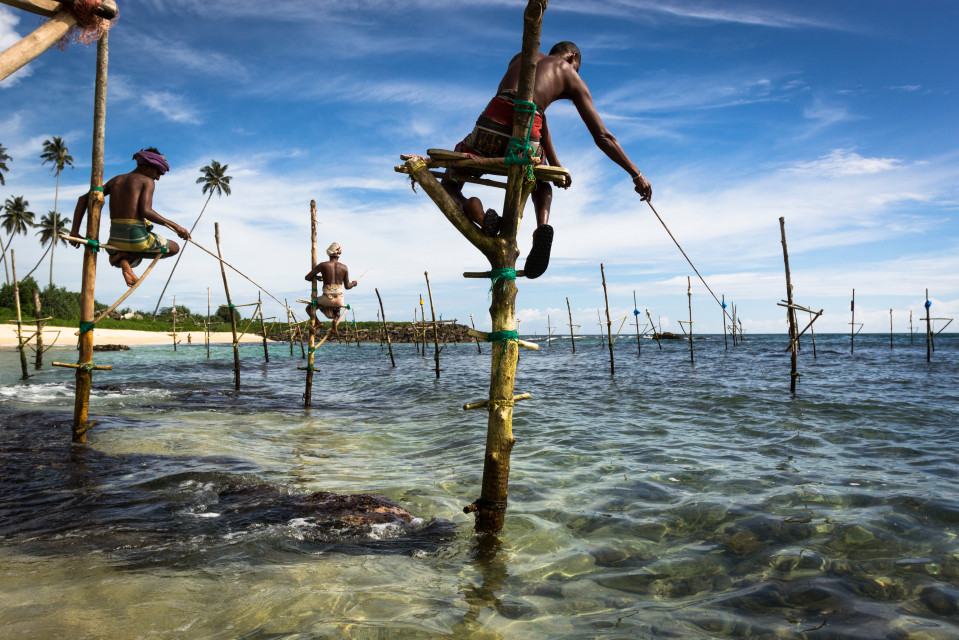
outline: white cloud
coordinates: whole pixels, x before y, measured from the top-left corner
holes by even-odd
[[[20,41],[22,37],[15,29],[16,25],[20,22],[20,17],[11,10],[5,7],[0,7],[0,51],[5,50]],[[0,89],[7,89],[14,86],[28,76],[32,75],[33,71],[29,63],[6,78],[0,84]]]
[[[182,97],[166,91],[158,92],[145,92],[142,97],[143,104],[150,109],[160,114],[171,121],[186,124],[196,124],[200,122],[196,109],[186,103]]]
[[[788,170],[797,173],[825,175],[835,177],[874,174],[896,169],[902,167],[902,161],[894,158],[866,158],[850,150],[844,149],[834,149],[828,154],[814,161],[797,163]]]

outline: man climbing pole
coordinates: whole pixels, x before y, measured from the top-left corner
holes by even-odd
[[[532,100],[536,107],[530,140],[535,155],[546,160],[551,166],[561,166],[552,144],[544,112],[551,103],[560,99],[571,100],[600,150],[630,174],[634,187],[644,200],[651,200],[651,185],[628,157],[614,136],[605,127],[593,104],[589,89],[578,74],[581,63],[581,53],[575,44],[565,41],[555,45],[547,56],[539,52]],[[517,54],[511,61],[494,97],[476,122],[474,130],[461,142],[456,145],[455,150],[483,157],[505,157],[509,147],[513,124],[514,103],[519,83],[521,54]],[[533,236],[533,244],[524,268],[526,278],[537,278],[545,272],[548,266],[554,230],[548,223],[553,190],[549,182],[538,181],[532,197],[537,223]],[[477,197],[466,198],[462,192],[463,182],[457,180],[457,175],[478,175],[482,171],[451,167],[442,184],[451,197],[460,204],[467,216],[491,238],[499,233],[500,217],[492,208],[484,212],[481,201]],[[571,178],[567,176],[564,190],[571,185]]]
[[[329,261],[318,263],[304,278],[311,283],[319,274],[323,283],[321,296],[317,299],[317,304],[320,311],[326,317],[333,320],[331,335],[336,336],[338,325],[341,319],[341,309],[350,307],[344,302],[344,288],[348,290],[357,286],[357,280],[349,281],[348,266],[338,261],[343,251],[341,245],[335,242],[326,249]],[[311,308],[307,306],[306,309],[308,316]]]
[[[169,170],[169,164],[156,148],[152,148],[142,149],[133,156],[138,165],[133,171],[111,178],[102,188],[104,196],[110,196],[109,205],[111,222],[110,237],[108,243],[120,251],[110,251],[109,264],[121,269],[127,286],[133,286],[139,280],[132,268],[138,266],[144,257],[153,258],[159,253],[166,257],[177,255],[180,245],[151,231],[152,223],[161,224],[173,230],[181,239],[190,240],[190,234],[185,228],[163,217],[153,210],[152,200],[156,181]],[[87,210],[88,192],[79,198],[76,206],[70,235],[78,238],[81,221]],[[72,242],[76,248],[80,243]]]

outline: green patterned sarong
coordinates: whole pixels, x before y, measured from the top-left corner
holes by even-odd
[[[137,256],[128,262],[132,268],[139,265],[144,257],[153,259],[158,253],[166,254],[169,248],[169,240],[149,230],[154,226],[148,220],[128,219],[112,219],[108,244],[120,251],[131,253]]]

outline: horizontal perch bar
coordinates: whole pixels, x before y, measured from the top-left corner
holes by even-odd
[[[490,278],[489,272],[464,272],[463,274],[463,278],[486,279]],[[515,272],[517,277],[525,277],[525,273],[522,269]]]
[[[777,304],[777,306],[796,310],[803,311],[810,313],[817,313],[811,309],[799,305],[793,304],[792,305],[782,302]]]
[[[66,240],[86,245],[88,242],[86,238],[74,237],[69,235],[65,233],[61,233],[60,237]],[[119,249],[113,246],[106,244],[98,244],[98,248],[115,251],[120,251]]]
[[[468,328],[466,332],[469,336],[480,339],[484,341],[489,341],[489,333],[484,332],[470,328]],[[538,351],[539,349],[539,345],[521,340],[517,339],[516,341],[519,346],[529,350]]]
[[[489,407],[489,400],[482,400],[462,405],[464,410],[470,410]],[[524,393],[513,396],[513,402],[532,398],[530,393]]]
[[[79,369],[83,368],[87,368],[87,365],[83,365],[67,363],[55,362],[51,362],[52,366],[64,367],[69,368]],[[108,365],[91,365],[88,367],[94,370],[112,370],[112,366]]]

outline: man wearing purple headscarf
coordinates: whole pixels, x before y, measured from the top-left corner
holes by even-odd
[[[110,196],[109,205],[111,224],[109,244],[119,250],[110,250],[110,264],[121,269],[127,286],[132,286],[139,280],[132,268],[138,266],[144,257],[153,259],[158,254],[167,257],[178,254],[179,244],[150,231],[153,222],[170,228],[181,238],[188,240],[191,236],[186,229],[155,212],[151,206],[156,181],[169,170],[169,165],[163,155],[154,147],[138,151],[133,157],[138,167],[131,172],[114,177],[103,186],[104,196]],[[78,238],[81,221],[87,209],[88,193],[79,198],[75,209],[71,235]]]

